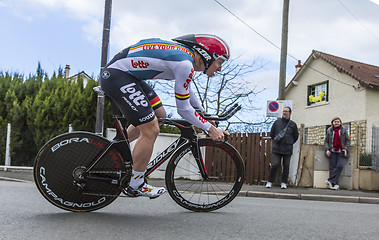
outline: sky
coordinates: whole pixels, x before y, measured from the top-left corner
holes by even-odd
[[[211,33],[219,36],[229,43],[232,57],[236,63],[253,63],[263,65],[261,69],[246,76],[253,85],[266,90],[257,96],[258,107],[265,107],[266,101],[276,99],[278,95],[283,0],[189,0],[185,1],[169,0],[147,0],[141,1],[113,0],[110,37],[109,60],[122,49],[145,38],[157,37],[167,39],[191,33]],[[49,77],[60,67],[71,66],[70,75],[83,71],[97,78],[100,68],[103,24],[105,0],[0,0],[0,71],[21,73],[27,76],[35,73],[39,61]],[[287,84],[295,74],[295,66],[300,59],[302,63],[308,58],[313,49],[348,59],[379,66],[379,0],[290,0],[289,13],[287,69]]]

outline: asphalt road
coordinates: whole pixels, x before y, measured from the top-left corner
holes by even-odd
[[[373,204],[307,201],[243,197],[238,197],[229,205],[217,211],[209,213],[194,213],[186,210],[175,204],[167,194],[153,200],[145,198],[119,198],[109,206],[95,212],[87,213],[73,213],[62,210],[50,204],[41,196],[33,183],[5,181],[0,181],[0,240],[8,240],[83,239],[99,240],[110,239],[205,239],[352,239],[377,239],[379,235],[379,204]]]

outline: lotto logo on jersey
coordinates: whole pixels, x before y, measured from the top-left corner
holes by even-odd
[[[123,94],[124,93],[128,94],[128,98],[137,106],[143,105],[141,106],[146,107],[148,106],[148,101],[145,100],[145,96],[143,95],[141,91],[137,91],[135,87],[133,87],[137,85],[135,83],[131,83],[121,87],[120,90]]]
[[[150,64],[148,62],[140,61],[136,61],[136,62],[132,60],[131,59],[131,64],[133,68],[147,68]]]
[[[192,67],[191,72],[186,80],[186,81],[183,85],[183,87],[187,90],[188,90],[190,82],[191,82],[194,74],[194,70]]]
[[[196,117],[203,123],[206,123],[207,121],[201,117],[197,111],[195,109],[195,113],[194,111]]]

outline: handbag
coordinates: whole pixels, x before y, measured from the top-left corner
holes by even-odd
[[[285,128],[280,131],[279,134],[278,134],[274,137],[274,141],[278,142],[282,139],[283,139],[285,135],[289,125],[290,121],[289,119],[289,121]]]

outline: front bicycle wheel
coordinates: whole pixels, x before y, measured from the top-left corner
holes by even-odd
[[[189,145],[184,145],[175,152],[167,166],[166,173],[166,185],[169,193],[173,200],[181,206],[191,211],[204,212],[212,211],[223,207],[232,201],[238,194],[243,184],[245,173],[243,161],[240,155],[236,149],[228,143],[224,142],[217,142],[207,139],[199,139],[198,143],[202,154],[202,160],[205,166],[208,175],[208,179],[203,179],[195,159],[192,153]]]
[[[110,149],[91,170],[89,173],[85,173],[87,169],[98,155],[100,155],[109,144],[108,140],[100,136],[87,132],[73,132],[60,135],[47,142],[41,149],[36,157],[34,165],[34,179],[38,189],[41,193],[49,202],[58,207],[69,211],[80,212],[85,212],[99,209],[113,202],[121,192],[119,185],[120,173],[125,163],[119,153],[115,150]]]

